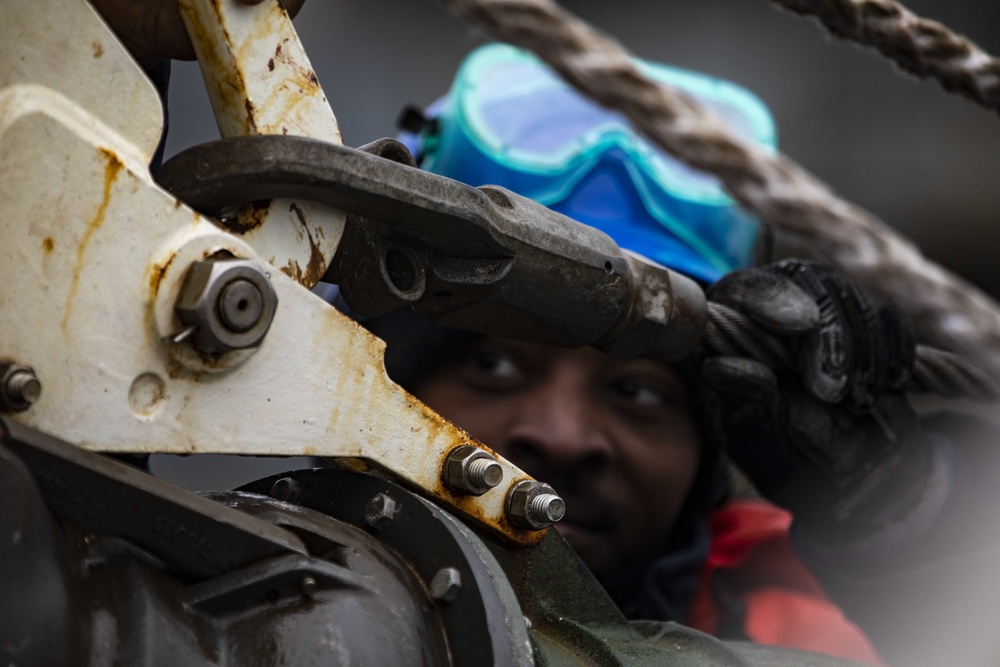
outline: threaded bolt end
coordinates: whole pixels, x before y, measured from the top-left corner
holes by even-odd
[[[483,487],[494,488],[499,485],[503,478],[503,470],[501,465],[497,461],[486,458],[480,458],[470,462],[467,470],[468,478],[472,485],[476,487]]]
[[[12,401],[33,404],[39,399],[41,390],[41,385],[34,373],[27,371],[20,371],[15,373],[9,378],[6,389]]]
[[[530,520],[542,524],[552,524],[561,520],[565,513],[565,502],[558,495],[547,493],[542,493],[531,499],[527,508],[527,515]]]
[[[0,410],[25,411],[39,400],[42,388],[39,380],[33,369],[27,366],[12,364],[0,364]]]
[[[446,458],[443,469],[443,480],[450,489],[461,494],[482,495],[501,484],[504,474],[503,467],[490,452],[473,445],[462,445],[451,451]]]
[[[514,484],[508,492],[506,502],[507,516],[516,527],[534,530],[542,530],[561,520],[565,513],[565,502],[554,490],[551,486],[534,480],[524,479]]]

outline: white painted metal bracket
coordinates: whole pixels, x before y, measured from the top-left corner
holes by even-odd
[[[341,145],[340,129],[288,15],[277,0],[267,0],[255,6],[242,5],[233,0],[180,0],[181,13],[193,43],[222,137],[270,134],[303,136]],[[221,221],[225,229],[238,235],[272,265],[309,289],[320,280],[333,257],[342,234],[345,214],[316,203],[276,200],[250,205]]]
[[[182,329],[172,307],[189,264],[223,251],[240,258],[261,258],[259,247],[223,231],[153,183],[147,164],[158,136],[159,106],[156,93],[85,0],[39,0],[12,4],[0,29],[0,264],[0,359],[32,366],[43,386],[40,399],[27,411],[6,416],[86,448],[108,452],[211,453],[352,457],[384,468],[508,538],[525,544],[539,540],[544,532],[518,530],[508,522],[503,502],[508,488],[528,476],[501,457],[503,482],[481,496],[455,495],[442,482],[443,460],[455,446],[476,442],[390,381],[383,370],[383,343],[279,270],[269,276],[278,297],[278,311],[261,347],[207,358],[170,339]],[[89,58],[109,65],[51,68],[51,57],[69,44]],[[149,114],[148,120],[117,112],[120,104]],[[50,17],[59,17],[51,30],[45,29]],[[31,66],[15,66],[24,54]],[[72,35],[53,28],[72,25]]]

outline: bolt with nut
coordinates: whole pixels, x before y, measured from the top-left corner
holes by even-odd
[[[565,502],[558,495],[551,486],[532,480],[522,480],[513,486],[507,495],[507,516],[516,527],[538,530],[548,527],[562,519],[565,513]]]
[[[503,478],[503,469],[492,454],[480,448],[470,445],[462,445],[451,451],[446,458],[444,466],[444,481],[449,488],[459,493],[480,496],[499,485]]]
[[[265,270],[258,261],[228,258],[193,262],[188,269],[174,307],[178,319],[194,333],[188,338],[195,348],[205,353],[214,354],[259,347],[269,329],[277,308],[277,296]]]
[[[42,386],[32,367],[9,363],[0,364],[0,409],[16,411],[24,411],[37,402],[40,397]]]

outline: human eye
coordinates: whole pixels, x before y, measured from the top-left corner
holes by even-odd
[[[516,360],[510,355],[500,351],[499,350],[476,350],[471,353],[469,361],[476,369],[483,373],[500,378],[509,378],[518,374],[519,370]]]
[[[481,347],[470,350],[463,364],[462,372],[466,380],[475,386],[486,389],[501,389],[517,387],[526,380],[526,374],[520,361],[514,354],[501,349],[489,347]]]
[[[612,383],[612,392],[615,398],[622,402],[639,408],[654,409],[668,406],[671,402],[665,392],[653,383],[639,378],[628,377],[619,379]]]

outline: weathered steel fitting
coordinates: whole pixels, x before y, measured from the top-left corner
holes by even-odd
[[[532,480],[522,480],[513,486],[507,495],[507,516],[518,527],[538,530],[548,527],[562,519],[565,513],[565,502],[558,495],[551,486]]]
[[[3,362],[0,366],[0,409],[20,412],[26,410],[40,398],[41,385],[33,369],[27,366]]]
[[[639,255],[624,250],[632,285],[632,302],[627,316],[620,321],[618,327],[593,346],[614,356],[627,357],[643,355],[667,362],[675,361],[685,356],[696,347],[703,334],[707,320],[707,306],[703,291],[693,280],[655,264]]]
[[[261,264],[255,260],[233,259],[194,261],[188,270],[174,307],[177,317],[184,325],[196,329],[189,339],[194,347],[202,352],[215,354],[258,347],[268,331],[277,308],[277,296]]]
[[[367,504],[364,513],[364,517],[367,524],[373,528],[381,528],[393,520],[398,512],[399,506],[396,500],[391,496],[385,493],[381,492],[373,496]]]
[[[446,458],[444,469],[444,480],[447,486],[458,493],[480,496],[499,485],[503,478],[503,468],[489,452],[471,445],[464,445],[456,448],[450,452]]]
[[[430,594],[432,599],[442,602],[451,602],[455,600],[460,592],[462,585],[461,574],[458,569],[451,567],[447,567],[441,569],[436,572],[429,585]]]

